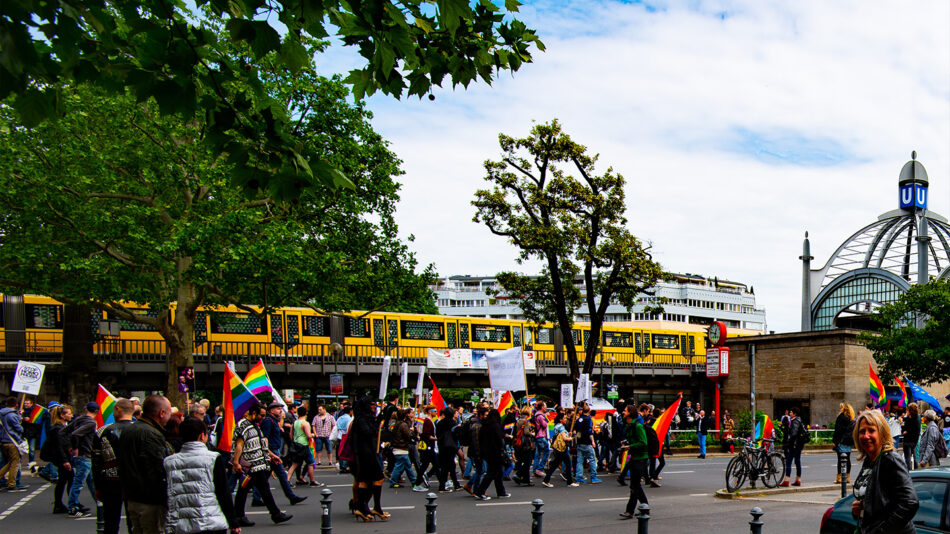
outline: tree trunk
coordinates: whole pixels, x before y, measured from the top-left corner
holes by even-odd
[[[64,311],[63,362],[62,360],[59,398],[60,402],[71,404],[77,414],[82,413],[82,408],[86,403],[96,400],[98,377],[97,361],[93,352],[93,342],[90,327],[90,309],[85,306],[65,305]],[[48,385],[44,390],[50,392]]]
[[[191,393],[179,392],[179,376],[182,370],[187,367],[194,368],[194,328],[196,301],[194,286],[188,282],[181,282],[178,288],[178,296],[174,316],[174,323],[168,326],[168,336],[163,332],[168,348],[167,352],[168,376],[166,395],[172,405],[184,411],[186,407],[186,400]],[[179,261],[179,272],[183,272],[191,263],[190,257]]]

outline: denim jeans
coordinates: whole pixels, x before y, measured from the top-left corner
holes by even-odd
[[[469,458],[469,465],[474,464],[474,472],[468,482],[468,486],[474,490],[479,487],[479,485],[487,467],[485,461],[481,460],[474,460],[474,461]]]
[[[402,473],[405,472],[410,485],[415,480],[415,476],[413,471],[411,462],[408,454],[395,455],[396,460],[390,480],[390,485],[396,485]]]
[[[701,455],[704,456],[706,455],[706,440],[707,436],[699,433],[698,437],[700,452]]]
[[[550,448],[548,439],[545,437],[538,437],[535,441],[535,453],[532,471],[544,471],[545,468],[550,455]]]
[[[587,462],[590,470],[590,482],[596,478],[597,461],[593,447],[588,444],[579,444],[577,447],[577,455],[575,473],[575,480],[579,481],[583,479],[585,462]]]
[[[77,509],[80,505],[79,498],[84,484],[88,486],[90,493],[94,499],[95,493],[91,471],[91,459],[83,457],[73,457],[70,462],[73,470],[73,480],[69,492],[68,509]]]

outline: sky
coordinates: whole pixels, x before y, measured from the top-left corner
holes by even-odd
[[[599,171],[611,167],[626,178],[628,228],[651,246],[654,257],[666,270],[744,282],[754,287],[758,307],[766,308],[769,331],[792,332],[800,328],[802,239],[808,230],[816,269],[825,263],[840,243],[883,213],[897,208],[897,177],[914,149],[930,177],[930,210],[950,216],[950,2],[939,0],[906,3],[893,1],[695,2],[527,1],[517,16],[537,31],[547,49],[515,73],[501,73],[492,85],[481,83],[465,88],[435,88],[435,101],[374,96],[368,99],[374,125],[404,164],[397,221],[421,265],[434,264],[439,275],[493,275],[501,270],[539,271],[538,265],[516,265],[517,249],[472,220],[474,191],[486,186],[483,161],[500,157],[497,134],[526,137],[534,124],[558,118],[567,134],[599,156]],[[344,72],[361,63],[355,51],[336,45],[317,60],[323,73]]]

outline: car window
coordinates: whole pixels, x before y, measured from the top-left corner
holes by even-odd
[[[942,528],[941,520],[944,516],[944,509],[948,487],[948,483],[944,481],[924,480],[918,480],[914,482],[919,502],[919,509],[913,522],[917,525],[935,528]]]

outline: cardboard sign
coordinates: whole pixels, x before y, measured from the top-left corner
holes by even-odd
[[[21,393],[32,395],[38,395],[41,387],[45,369],[45,365],[32,362],[21,361],[18,362],[11,391]]]
[[[386,355],[388,356],[384,356],[382,368],[380,385],[378,398],[381,400],[385,399],[388,387],[388,382],[391,366],[391,356]]]
[[[592,398],[591,389],[593,388],[588,374],[581,374],[578,383],[578,388],[575,397],[575,402],[587,401]]]
[[[486,359],[488,364],[489,376],[491,387],[494,391],[527,391],[523,355],[520,347],[514,347],[509,349],[486,353]]]
[[[408,362],[402,362],[400,370],[400,389],[408,389]]]
[[[423,384],[424,378],[426,371],[426,366],[419,366],[418,371],[418,375],[417,382],[414,394],[417,396],[421,397],[423,393]]]
[[[573,396],[574,398],[573,384],[569,383],[567,384],[561,384],[560,395],[560,406],[564,408],[573,406]]]

